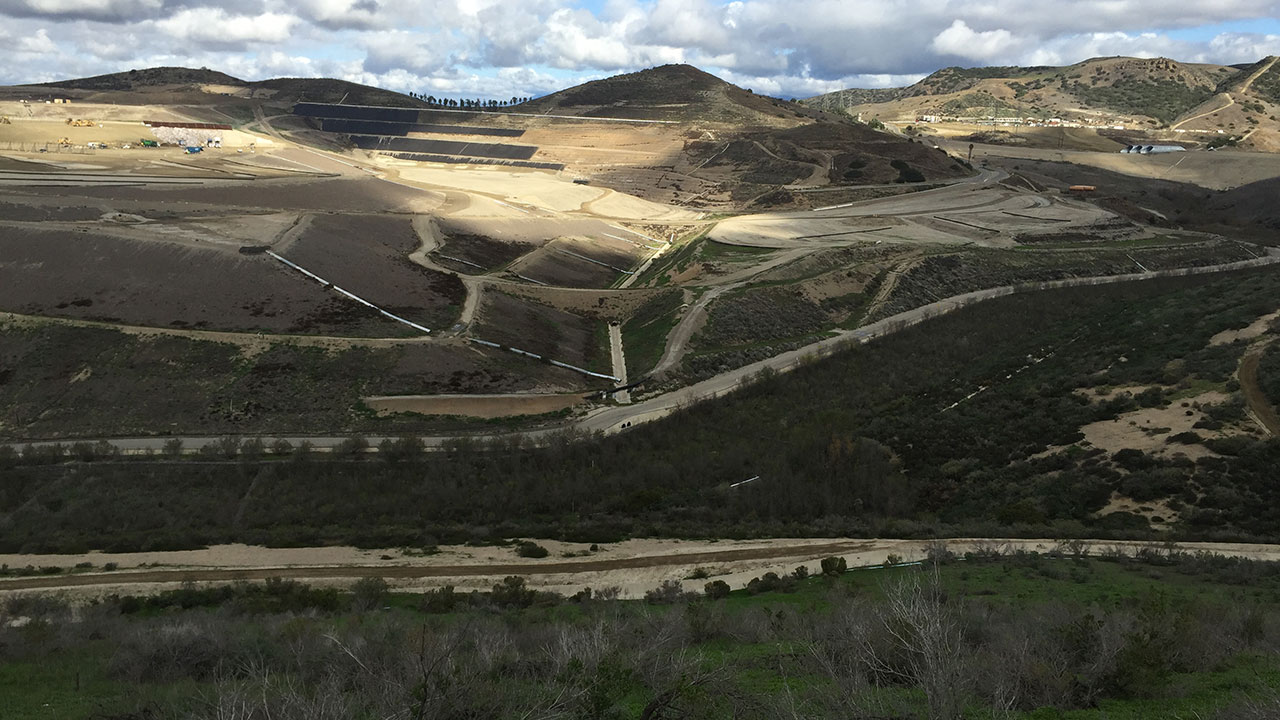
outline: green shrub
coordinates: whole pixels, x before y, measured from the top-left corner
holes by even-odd
[[[704,590],[706,597],[713,600],[717,600],[725,598],[730,595],[731,589],[727,583],[721,580],[715,580],[704,585]]]
[[[522,541],[516,545],[516,552],[520,557],[531,558],[544,558],[548,556],[549,552],[546,548],[531,541]]]

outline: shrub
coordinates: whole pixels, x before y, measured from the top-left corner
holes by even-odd
[[[822,574],[829,577],[835,577],[847,571],[847,561],[842,557],[833,556],[825,558],[821,561],[821,566]]]
[[[664,580],[658,587],[646,592],[644,598],[647,603],[654,604],[671,604],[688,600],[695,596],[691,593],[685,592],[681,583],[673,580]]]
[[[750,594],[757,594],[776,591],[789,592],[793,590],[796,583],[795,579],[792,575],[784,576],[780,576],[776,573],[770,572],[759,578],[753,578],[747,585],[747,589]]]
[[[516,547],[516,552],[518,556],[528,558],[544,558],[548,556],[549,552],[546,548],[531,541],[520,541]]]
[[[717,600],[725,598],[730,595],[731,589],[727,583],[721,580],[715,580],[704,585],[704,590],[706,597],[713,600]]]
[[[501,582],[493,586],[490,597],[495,605],[506,608],[522,609],[531,606],[536,598],[536,592],[526,587],[526,582],[523,577],[515,576],[508,576]]]
[[[388,583],[382,577],[365,577],[357,581],[351,588],[353,595],[353,606],[357,609],[366,610],[375,609],[383,604],[389,589]]]
[[[456,593],[453,586],[448,585],[437,589],[426,591],[423,595],[421,606],[424,612],[435,614],[451,613],[463,599],[462,595]]]

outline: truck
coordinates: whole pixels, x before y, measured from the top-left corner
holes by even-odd
[[[196,154],[202,152],[203,148],[198,146],[189,146],[185,148],[187,154]]]
[[[154,140],[141,139],[138,144],[143,147],[158,147],[159,145],[158,141]]]

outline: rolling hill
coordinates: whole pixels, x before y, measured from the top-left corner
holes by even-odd
[[[825,113],[807,106],[755,94],[690,65],[672,64],[588,82],[526,102],[516,109],[527,112],[579,115],[585,117],[717,122],[757,125],[794,125],[798,121],[821,119]]]
[[[868,90],[843,90],[805,100],[805,104],[816,109],[847,112],[887,120],[912,120],[922,115],[962,118],[1019,117],[1087,121],[1092,124],[1117,124],[1153,130],[1182,129],[1230,135],[1261,149],[1276,149],[1277,114],[1280,110],[1280,68],[1272,56],[1250,65],[1232,66],[1180,62],[1164,58],[1098,57],[1065,67],[1015,67],[943,68],[907,88]]]
[[[377,105],[401,107],[425,107],[426,103],[403,93],[332,78],[278,78],[259,81],[245,81],[221,72],[205,68],[157,67],[40,84],[31,86],[78,91],[77,96],[90,101],[96,100],[95,94],[112,93],[113,101],[126,102],[131,98],[142,102],[153,101],[164,102],[176,98],[208,96],[227,96],[269,100],[275,103],[288,104],[302,100],[318,102]]]
[[[789,192],[788,187],[918,182],[952,179],[971,172],[943,152],[898,136],[878,132],[843,115],[751,92],[689,65],[666,65],[581,84],[525,103],[514,108],[517,112],[576,116],[587,118],[663,121],[682,138],[682,150],[668,167],[679,174],[694,174],[731,196],[736,204],[791,205],[802,200]]]

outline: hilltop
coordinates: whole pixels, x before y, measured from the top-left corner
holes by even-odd
[[[102,93],[112,93],[111,102],[217,102],[211,98],[229,97],[259,99],[285,104],[301,101],[411,107],[426,107],[424,102],[403,93],[333,78],[277,78],[258,81],[246,81],[221,72],[205,68],[157,67],[37,84],[28,86],[80,91],[74,95],[88,101],[106,100]]]
[[[1091,59],[1069,66],[942,68],[909,87],[873,90],[845,89],[805,100],[805,104],[817,109],[846,112],[888,120],[910,120],[923,115],[964,118],[1002,117],[1057,118],[1151,130],[1185,129],[1244,137],[1260,149],[1275,149],[1276,115],[1280,108],[1280,69],[1272,56],[1250,65],[1232,66],[1181,62],[1165,58],[1108,57]]]
[[[652,170],[696,177],[698,185],[689,184],[690,195],[722,198],[736,207],[803,205],[813,199],[792,192],[794,188],[946,180],[966,175],[970,171],[946,154],[901,137],[879,132],[846,116],[755,93],[688,65],[666,65],[580,84],[514,107],[517,112],[597,118],[663,121],[666,135],[680,148],[674,157],[668,157]],[[637,192],[635,169],[591,173],[600,181]]]
[[[534,99],[518,107],[520,111],[577,115],[587,117],[742,123],[754,125],[794,125],[798,121],[821,119],[824,113],[810,107],[753,93],[690,65],[671,64],[589,82]]]
[[[35,87],[47,87],[82,90],[115,91],[127,91],[162,86],[217,84],[221,85],[248,86],[246,82],[224,73],[204,68],[196,69],[180,67],[158,67],[154,68],[138,69],[89,77],[34,84]]]

